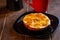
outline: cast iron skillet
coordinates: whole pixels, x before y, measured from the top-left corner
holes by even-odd
[[[51,26],[50,24],[46,29],[38,31],[32,31],[27,29],[24,25],[22,21],[23,17],[28,14],[31,13],[37,13],[33,11],[29,12],[27,12],[23,14],[18,18],[14,24],[14,26],[13,27],[15,31],[21,34],[28,35],[34,37],[44,38],[48,36],[49,35],[54,32],[58,25],[59,21],[57,17],[50,14],[44,13],[42,13],[46,15],[50,18],[51,22]]]

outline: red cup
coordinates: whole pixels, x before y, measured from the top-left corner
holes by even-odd
[[[48,4],[48,0],[32,0],[32,3],[29,2],[29,0],[23,0],[32,7],[33,7],[36,12],[46,12],[47,10]]]

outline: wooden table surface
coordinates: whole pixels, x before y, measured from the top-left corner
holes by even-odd
[[[26,12],[26,8],[25,10],[24,8],[18,11],[10,11],[5,8],[1,9],[0,10],[0,40],[51,40],[51,38],[50,37],[46,39],[41,39],[31,38],[28,36],[24,36],[20,34],[19,34],[13,29],[13,25],[15,21],[16,21],[19,16]],[[52,0],[48,8],[48,13],[56,16],[60,19],[60,0]],[[57,28],[53,34],[52,35],[52,40],[60,40],[60,21],[59,24]]]

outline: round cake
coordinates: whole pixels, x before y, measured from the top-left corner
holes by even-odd
[[[30,30],[38,30],[48,27],[50,24],[50,20],[45,14],[41,13],[31,13],[26,15],[25,15],[23,19],[23,22],[26,28],[28,28]]]

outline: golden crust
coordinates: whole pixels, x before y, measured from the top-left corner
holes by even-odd
[[[41,13],[31,13],[27,15],[23,18],[23,22],[26,27],[31,30],[38,29],[36,30],[40,29],[45,28],[49,25],[50,25],[50,19],[45,15]]]

